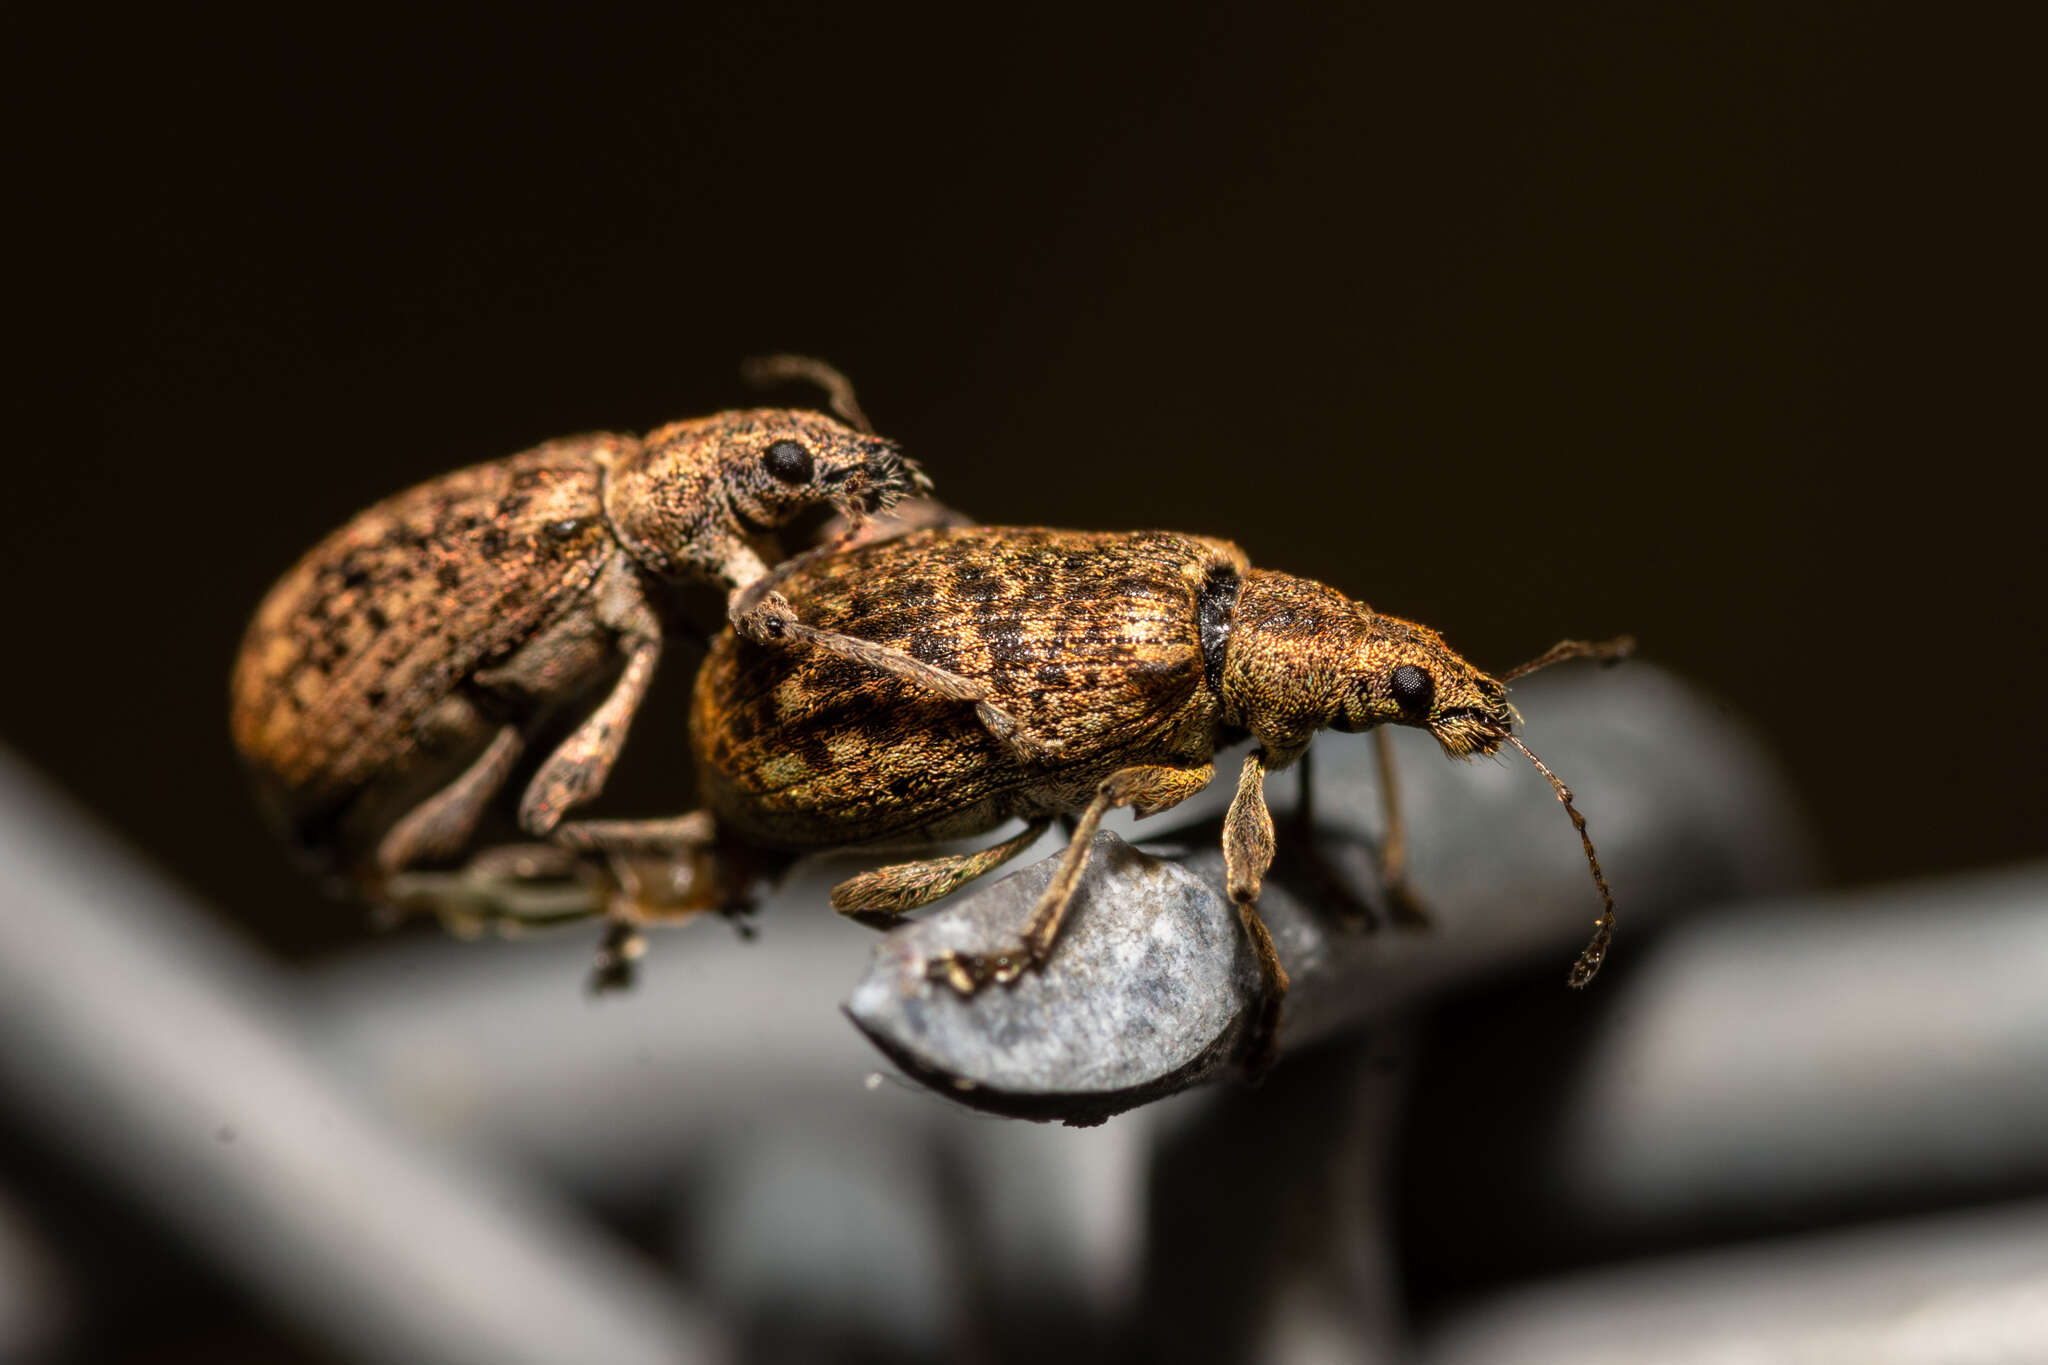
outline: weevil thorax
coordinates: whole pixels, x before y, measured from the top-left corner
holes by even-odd
[[[930,491],[929,479],[892,442],[853,429],[821,413],[783,409],[747,409],[675,423],[651,433],[634,453],[619,458],[607,472],[605,511],[621,541],[651,571],[674,578],[714,568],[734,534],[756,539],[780,528],[809,508],[827,504],[854,525],[904,498]]]
[[[1518,720],[1500,683],[1476,669],[1426,626],[1375,612],[1318,582],[1256,569],[1245,576],[1234,609],[1220,680],[1226,722],[1250,732],[1278,763],[1291,762],[1319,729],[1361,733],[1383,723],[1427,729],[1452,758],[1494,753]]]

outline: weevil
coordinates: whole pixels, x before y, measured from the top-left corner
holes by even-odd
[[[919,466],[871,432],[838,372],[799,356],[755,362],[754,379],[808,378],[825,386],[843,420],[793,408],[737,410],[671,424],[642,437],[607,432],[567,438],[433,479],[369,507],[319,543],[269,591],[246,632],[231,680],[231,734],[271,813],[318,868],[342,875],[373,900],[396,872],[458,860],[470,846],[488,807],[537,743],[549,743],[518,799],[517,824],[531,837],[558,833],[565,815],[600,793],[663,652],[662,584],[699,582],[726,589],[731,623],[752,638],[844,652],[957,700],[981,701],[978,689],[887,648],[807,627],[774,590],[775,531],[814,506],[835,509],[852,539],[870,516],[931,487]],[[1001,729],[1005,715],[984,702],[976,712]]]
[[[694,817],[700,834],[788,852],[913,838],[966,838],[1019,818],[1024,830],[983,850],[890,865],[843,881],[830,895],[834,908],[857,917],[894,916],[936,900],[1029,848],[1055,818],[1074,818],[1064,856],[1013,947],[989,954],[951,954],[928,965],[932,976],[967,994],[1046,961],[1104,813],[1128,805],[1143,817],[1175,806],[1212,782],[1218,750],[1249,738],[1223,834],[1227,886],[1265,978],[1269,1032],[1288,978],[1256,906],[1274,851],[1274,826],[1262,793],[1266,773],[1294,765],[1319,731],[1374,732],[1383,745],[1389,724],[1425,729],[1453,759],[1519,748],[1546,778],[1579,833],[1602,906],[1592,939],[1574,963],[1569,982],[1583,987],[1601,967],[1614,927],[1614,900],[1572,793],[1518,738],[1504,683],[1564,658],[1619,658],[1633,642],[1566,642],[1496,679],[1473,667],[1428,627],[1377,612],[1316,581],[1252,567],[1241,549],[1223,540],[1163,532],[1121,534],[1006,528],[928,530],[807,565],[781,587],[809,623],[904,651],[928,665],[986,685],[1046,747],[1039,762],[1019,760],[972,720],[901,683],[825,655],[776,653],[728,632],[716,642],[695,683],[690,726],[705,808]],[[1399,882],[1399,854],[1390,848],[1384,872]]]

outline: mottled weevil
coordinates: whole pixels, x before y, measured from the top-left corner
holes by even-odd
[[[643,437],[605,433],[568,438],[431,480],[370,507],[323,540],[273,587],[250,624],[231,678],[231,733],[271,812],[313,860],[374,898],[392,873],[461,857],[491,802],[537,737],[568,733],[538,765],[517,803],[520,828],[542,837],[602,788],[655,671],[665,632],[654,589],[663,579],[723,586],[734,626],[751,636],[846,652],[955,699],[980,700],[976,689],[884,647],[805,627],[773,589],[774,532],[810,507],[830,506],[856,533],[868,516],[930,487],[919,467],[870,431],[837,372],[799,356],[754,363],[755,379],[806,378],[825,385],[844,421],[800,409],[737,410],[668,425]],[[997,724],[1003,716],[984,703],[979,714]]]
[[[1614,926],[1614,901],[1570,791],[1516,736],[1504,682],[1563,658],[1621,656],[1630,644],[1567,641],[1498,680],[1476,670],[1427,627],[1376,612],[1315,581],[1254,568],[1232,543],[1166,532],[1111,534],[1006,527],[925,530],[808,565],[781,585],[796,610],[816,628],[852,634],[986,686],[1044,746],[1040,762],[1019,759],[968,718],[901,683],[825,655],[776,653],[728,633],[720,637],[696,680],[691,727],[705,807],[720,836],[790,851],[917,837],[964,838],[1020,817],[1024,831],[982,851],[897,864],[850,878],[832,891],[832,904],[844,913],[894,915],[938,899],[1028,848],[1055,817],[1077,816],[1063,859],[1013,949],[988,955],[948,955],[931,972],[965,994],[1046,960],[1103,814],[1122,805],[1146,815],[1172,807],[1211,783],[1218,749],[1251,739],[1223,831],[1227,883],[1276,1007],[1288,980],[1255,906],[1275,848],[1262,779],[1302,758],[1317,730],[1367,732],[1393,723],[1426,729],[1453,759],[1519,748],[1549,781],[1580,835],[1603,906],[1593,937],[1572,968],[1571,985],[1584,986],[1601,966]]]

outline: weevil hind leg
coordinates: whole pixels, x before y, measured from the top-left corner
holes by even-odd
[[[502,788],[525,748],[519,728],[507,724],[499,729],[482,752],[461,775],[410,810],[387,831],[378,842],[374,857],[377,873],[387,879],[419,863],[455,858],[474,834],[492,798]],[[450,698],[442,704],[449,707],[468,706],[461,698]]]
[[[1082,876],[1101,819],[1112,807],[1131,806],[1144,816],[1170,808],[1205,788],[1214,777],[1213,764],[1195,768],[1143,765],[1121,769],[1104,779],[1076,822],[1059,865],[1036,905],[1016,946],[991,953],[947,952],[928,963],[928,976],[945,981],[962,994],[972,994],[991,982],[1008,982],[1046,961]]]
[[[1049,817],[1032,821],[1022,832],[993,846],[973,852],[893,865],[857,875],[834,887],[830,902],[839,913],[874,928],[887,928],[904,913],[935,901],[1026,851],[1050,825]]]

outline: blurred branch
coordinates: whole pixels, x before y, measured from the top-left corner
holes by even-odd
[[[0,755],[0,1085],[60,1143],[97,1164],[112,1181],[189,1237],[216,1262],[345,1355],[372,1362],[669,1362],[720,1355],[717,1335],[659,1276],[560,1202],[495,1160],[436,1146],[395,1126],[317,1058],[285,981],[211,927],[197,910]]]

